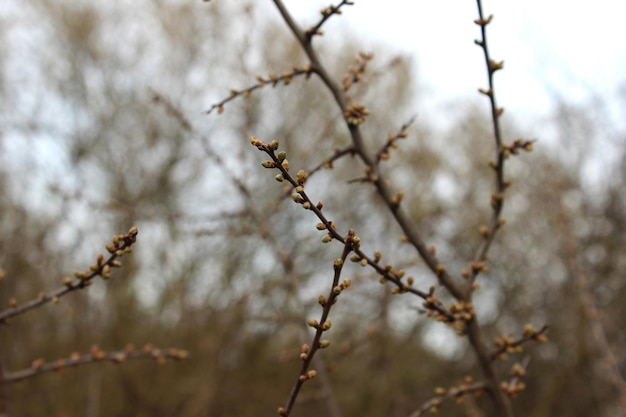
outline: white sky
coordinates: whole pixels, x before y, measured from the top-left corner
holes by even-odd
[[[581,100],[592,94],[598,94],[611,101],[619,86],[624,85],[626,65],[626,45],[623,27],[626,14],[626,3],[612,0],[597,0],[592,3],[578,0],[539,0],[507,1],[485,0],[483,6],[485,15],[494,14],[494,20],[488,27],[488,39],[492,58],[505,61],[505,70],[498,73],[496,79],[497,99],[508,112],[515,111],[518,116],[540,116],[550,108],[551,94],[555,93],[576,101]],[[482,51],[472,43],[479,35],[479,27],[472,22],[477,16],[476,1],[443,0],[431,1],[401,0],[355,0],[355,6],[345,6],[343,16],[334,16],[324,29],[329,34],[340,25],[348,25],[361,33],[367,51],[367,39],[387,41],[415,57],[420,83],[428,87],[434,100],[449,100],[476,93],[477,88],[485,86],[486,80]],[[305,27],[319,19],[319,10],[329,4],[329,0],[285,0],[285,4]]]

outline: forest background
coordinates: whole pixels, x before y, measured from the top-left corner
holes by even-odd
[[[207,115],[211,106],[274,72],[279,75],[308,63],[302,49],[272,5],[259,2],[194,2],[172,1],[105,2],[32,0],[0,10],[0,311],[63,285],[63,277],[90,264],[111,236],[138,226],[138,242],[111,278],[0,325],[0,360],[5,374],[29,367],[40,357],[49,362],[78,352],[122,350],[127,344],[182,348],[189,352],[187,360],[158,365],[145,361],[91,364],[40,375],[2,387],[12,415],[105,416],[271,415],[286,401],[300,366],[301,344],[313,336],[306,320],[319,317],[318,295],[327,291],[339,245],[322,243],[316,217],[292,202],[260,162],[266,158],[250,145],[250,136],[279,141],[294,169],[312,169],[350,141],[341,112],[315,75],[257,89],[246,98],[239,95]],[[548,342],[524,344],[524,352],[509,355],[526,365],[525,388],[512,402],[517,416],[623,416],[626,356],[624,291],[626,212],[624,124],[625,84],[620,82],[611,96],[591,92],[575,102],[551,89],[549,109],[537,119],[530,113],[516,119],[514,94],[505,95],[501,129],[508,143],[518,138],[535,139],[532,152],[509,158],[505,175],[512,181],[502,215],[507,221],[491,247],[487,272],[479,276],[473,305],[488,338],[520,334],[525,325],[549,326]],[[362,51],[375,55],[350,92],[370,112],[362,126],[368,144],[374,148],[384,144],[390,132],[407,131],[383,165],[395,189],[404,191],[402,207],[449,270],[459,274],[482,240],[480,225],[488,222],[493,184],[493,133],[487,99],[475,92],[432,106],[416,60],[390,45],[364,38],[337,15],[327,21],[315,43],[329,72],[340,80]],[[394,294],[373,270],[348,263],[345,274],[353,281],[332,310],[331,346],[318,353],[327,372],[304,385],[293,415],[340,414],[346,416],[408,416],[435,395],[435,388],[457,386],[468,374],[480,381],[480,368],[466,339],[422,313],[422,300],[407,294]],[[364,170],[356,158],[347,156],[309,178],[306,189],[344,233],[354,227],[366,252],[382,251],[382,262],[404,267],[417,288],[445,293],[422,260],[402,239],[402,233],[373,188],[359,180]],[[488,399],[467,397],[462,404],[445,404],[445,415],[472,416],[491,415]],[[484,88],[485,70],[473,37],[460,39],[476,56],[483,79],[468,78],[470,89]],[[514,60],[517,51],[501,46],[496,59]],[[475,10],[463,17],[479,36]],[[431,43],[451,36],[433,33]],[[345,16],[360,5],[342,8]]]

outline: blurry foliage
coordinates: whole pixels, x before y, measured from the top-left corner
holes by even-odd
[[[337,247],[321,246],[314,218],[283,197],[283,190],[258,164],[259,156],[249,148],[248,137],[279,138],[294,167],[309,169],[349,142],[340,116],[318,79],[295,78],[289,86],[268,87],[228,104],[223,115],[201,113],[234,89],[252,85],[258,76],[304,64],[302,53],[275,13],[255,2],[200,2],[164,1],[106,2],[33,0],[10,3],[0,15],[0,101],[0,266],[7,276],[0,282],[0,305],[35,297],[40,290],[59,287],[63,275],[85,265],[113,231],[135,225],[142,231],[133,257],[108,281],[0,327],[0,355],[5,371],[28,367],[35,358],[55,359],[97,344],[112,351],[128,343],[184,346],[192,355],[187,361],[157,367],[151,363],[101,364],[40,376],[6,387],[14,415],[96,416],[101,415],[175,416],[271,414],[285,400],[299,366],[298,348],[307,332],[303,322],[318,310],[317,295],[327,287]],[[519,331],[526,322],[551,325],[550,344],[533,346],[525,390],[513,404],[520,416],[611,416],[618,411],[616,392],[592,323],[600,324],[623,376],[626,356],[623,271],[626,267],[626,153],[606,114],[587,106],[574,107],[560,103],[549,121],[553,139],[531,126],[514,126],[514,115],[506,115],[505,138],[539,137],[538,151],[507,165],[514,184],[504,209],[507,225],[492,249],[489,273],[481,277],[475,303],[490,335]],[[333,311],[332,347],[322,353],[342,414],[406,416],[431,396],[434,387],[455,385],[463,375],[477,373],[471,356],[460,357],[466,342],[418,313],[420,301],[407,296],[390,296],[371,271],[348,265],[354,285]],[[419,117],[383,167],[397,188],[406,190],[404,205],[448,266],[460,271],[481,238],[475,227],[487,221],[492,174],[486,163],[491,158],[490,125],[485,111],[471,107],[450,116],[451,124],[441,132]],[[383,249],[383,262],[401,263],[424,289],[434,282],[420,262],[400,241],[401,234],[369,185],[347,182],[361,175],[362,167],[349,157],[316,174],[308,183],[308,193],[321,201],[341,231],[354,226],[369,251]],[[363,81],[351,91],[372,113],[363,127],[368,140],[380,144],[415,114],[414,63],[380,45]],[[325,42],[322,55],[337,78],[344,73],[359,51],[359,40],[341,31],[332,46]],[[312,416],[327,412],[324,391],[313,383],[305,387],[297,415]],[[604,146],[603,138],[612,135],[615,165],[596,163],[587,149]],[[488,403],[479,397],[463,406],[446,406],[446,415],[479,415],[472,402]],[[164,100],[180,111],[179,117],[166,109]],[[589,316],[590,299],[600,312]]]

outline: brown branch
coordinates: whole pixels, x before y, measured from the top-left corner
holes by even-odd
[[[379,150],[376,154],[376,162],[380,163],[381,160],[385,160],[389,158],[390,149],[397,147],[397,141],[401,139],[405,139],[408,135],[407,130],[414,121],[415,117],[414,115],[409,121],[402,125],[398,132],[389,134],[385,143]]]
[[[9,417],[9,402],[7,394],[7,387],[5,374],[3,366],[0,360],[0,417]]]
[[[269,169],[278,169],[281,173],[274,178],[280,182],[287,181],[293,187],[292,200],[306,209],[313,211],[321,222],[317,226],[318,230],[327,230],[327,235],[322,239],[326,244],[334,239],[346,244],[345,238],[336,230],[336,225],[322,214],[323,203],[319,202],[315,204],[305,192],[304,187],[308,174],[303,170],[299,170],[295,179],[289,172],[289,163],[285,152],[275,153],[280,144],[276,139],[269,144],[252,136],[251,141],[253,146],[270,156],[271,160],[264,161],[262,165]],[[396,293],[412,293],[424,299],[424,306],[429,310],[436,312],[437,318],[449,324],[455,323],[460,319],[447,310],[437,298],[433,297],[434,287],[428,292],[420,291],[412,286],[412,277],[407,278],[406,284],[402,279],[405,273],[401,270],[397,271],[390,265],[380,266],[378,259],[369,257],[360,248],[360,243],[353,248],[356,257],[351,259],[356,262],[360,262],[364,265],[370,265],[382,276],[385,281],[389,281],[395,284],[397,289]],[[354,240],[361,242],[357,235]]]
[[[490,103],[492,124],[495,143],[496,159],[491,165],[495,173],[495,190],[491,197],[492,213],[490,223],[486,231],[482,232],[484,238],[474,258],[474,262],[480,263],[486,261],[489,249],[495,238],[496,233],[503,223],[500,217],[503,207],[505,191],[507,184],[504,179],[504,161],[506,157],[504,150],[499,118],[505,109],[498,107],[496,99],[494,80],[494,76],[495,72],[503,68],[503,62],[495,62],[490,56],[487,39],[486,29],[493,17],[492,15],[487,18],[484,17],[481,0],[477,0],[477,5],[479,17],[475,22],[481,28],[481,39],[474,42],[482,48],[488,77],[488,90],[478,89],[481,93],[488,97]],[[470,291],[480,270],[472,269],[467,281],[467,290]]]
[[[474,393],[478,395],[487,389],[484,383],[480,382],[474,382],[476,383],[461,384],[458,386],[446,390],[442,388],[435,389],[439,395],[425,402],[422,406],[412,413],[409,417],[419,417],[428,412],[436,413],[444,402],[451,400],[460,401],[465,396]]]
[[[500,216],[503,205],[505,187],[503,163],[505,157],[498,118],[504,110],[497,107],[494,91],[493,74],[503,67],[503,63],[493,61],[490,57],[486,39],[486,26],[492,18],[484,19],[481,1],[477,0],[479,17],[475,22],[481,27],[482,39],[475,42],[483,48],[488,71],[489,90],[481,91],[489,97],[492,110],[492,117],[496,147],[496,161],[493,165],[496,172],[496,191],[492,197],[493,214],[489,228],[473,262],[472,272],[463,284],[448,274],[445,268],[438,260],[434,252],[429,251],[425,243],[414,225],[400,207],[401,194],[394,194],[383,177],[376,160],[367,150],[359,127],[364,121],[368,113],[364,106],[354,103],[350,103],[344,92],[325,70],[311,44],[311,38],[302,32],[285,7],[281,0],[273,0],[286,23],[300,43],[310,62],[311,67],[330,91],[343,114],[357,154],[365,165],[366,176],[373,184],[405,234],[407,241],[411,243],[441,284],[458,300],[471,305],[472,293],[476,276],[485,269],[484,262],[497,230],[502,224]],[[483,372],[497,412],[501,417],[509,417],[513,415],[510,402],[499,388],[499,380],[497,376],[476,317],[472,315],[466,323],[466,330]],[[296,201],[302,198],[299,192]]]
[[[516,340],[514,340],[508,337],[501,337],[496,339],[495,344],[499,348],[490,354],[491,360],[504,359],[506,353],[515,352],[520,352],[523,344],[530,341],[544,342],[548,340],[545,335],[549,327],[545,324],[541,329],[537,331],[531,326],[526,326],[523,333],[523,336]]]
[[[69,367],[74,367],[87,364],[106,361],[116,363],[121,363],[126,360],[139,359],[153,359],[162,364],[167,359],[181,360],[187,358],[188,354],[186,351],[173,348],[163,350],[147,345],[140,350],[136,350],[130,345],[123,350],[110,352],[105,352],[101,350],[96,346],[92,346],[90,353],[82,355],[78,353],[72,353],[69,358],[64,358],[49,362],[46,362],[42,359],[35,360],[30,368],[10,373],[4,374],[4,381],[8,383],[14,383],[21,380],[54,371],[60,372]]]
[[[246,184],[236,176],[224,162],[220,155],[214,152],[208,145],[206,138],[200,137],[203,147],[208,156],[214,159],[221,168],[229,173],[228,177],[230,178],[246,202],[245,212],[249,214],[258,225],[260,237],[267,242],[274,250],[283,268],[284,286],[287,292],[294,293],[297,288],[297,281],[294,275],[294,262],[290,253],[282,248],[275,236],[271,233],[271,229],[266,214],[261,211]],[[315,359],[318,377],[325,395],[329,411],[330,417],[342,417],[339,409],[323,357],[316,355]],[[165,97],[155,91],[154,96],[155,102],[164,106],[168,114],[178,121],[182,129],[190,134],[196,133],[192,125],[179,109]],[[305,316],[295,319],[305,324]],[[272,321],[276,321],[273,314]]]
[[[319,349],[324,349],[330,345],[330,341],[321,339],[324,332],[330,329],[331,323],[328,319],[329,314],[332,307],[343,290],[350,286],[350,280],[345,280],[341,283],[339,282],[344,263],[348,255],[358,243],[354,241],[356,237],[354,230],[350,230],[345,238],[344,248],[341,257],[335,260],[334,267],[333,283],[327,297],[320,296],[319,303],[322,307],[322,313],[319,321],[315,320],[311,320],[307,323],[316,330],[310,346],[306,344],[302,346],[300,357],[303,362],[298,376],[285,406],[279,408],[279,414],[284,417],[289,416],[304,382],[315,377],[317,373],[315,370],[309,369],[315,355]]]
[[[274,87],[282,83],[284,85],[289,85],[293,78],[297,76],[304,75],[307,80],[313,71],[312,67],[306,66],[299,68],[294,66],[291,72],[287,72],[283,73],[279,76],[270,72],[267,79],[257,75],[257,84],[246,88],[242,90],[230,90],[230,96],[217,103],[213,104],[206,112],[206,114],[211,114],[215,109],[220,115],[224,109],[224,105],[240,96],[246,98],[254,91],[268,85]]]
[[[314,73],[318,75],[332,94],[341,111],[345,116],[347,126],[357,153],[365,165],[372,183],[376,186],[377,191],[392,213],[408,240],[415,248],[427,265],[437,276],[439,280],[454,297],[460,300],[465,299],[467,293],[448,273],[442,266],[434,254],[430,253],[424,241],[406,214],[394,202],[394,195],[384,179],[375,162],[375,158],[368,154],[358,123],[354,123],[352,115],[353,105],[348,107],[344,90],[334,80],[322,65],[310,41],[303,33],[293,19],[281,0],[273,0],[286,23],[300,43],[309,60]]]
[[[331,17],[336,14],[338,15],[342,13],[340,9],[345,5],[353,5],[354,1],[342,0],[341,3],[336,6],[332,5],[326,8],[321,11],[322,17],[320,21],[315,25],[306,31],[305,34],[306,39],[310,42],[314,35],[321,35],[320,29],[327,20]]]
[[[309,177],[318,171],[323,168],[332,168],[333,163],[344,156],[349,155],[354,156],[356,153],[356,148],[352,145],[350,145],[340,149],[335,149],[333,155],[323,160],[323,161],[307,171]]]
[[[117,258],[121,257],[125,254],[131,252],[132,246],[136,241],[138,230],[136,227],[132,227],[127,234],[114,236],[112,242],[107,244],[106,248],[110,255],[106,261],[101,253],[98,257],[96,263],[92,264],[87,271],[74,273],[75,278],[79,281],[74,281],[69,277],[64,278],[64,287],[45,293],[41,292],[37,298],[22,304],[18,304],[16,300],[12,299],[10,308],[0,312],[0,323],[6,323],[8,319],[38,307],[49,302],[57,302],[61,297],[66,295],[71,292],[82,289],[90,285],[96,276],[100,276],[104,279],[109,279],[111,268],[121,267],[121,263]]]

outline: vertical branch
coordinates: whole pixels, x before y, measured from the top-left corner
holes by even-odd
[[[0,417],[9,417],[8,406],[8,399],[6,391],[8,389],[8,385],[6,383],[4,375],[4,371],[1,360],[0,362]]]
[[[495,94],[494,77],[495,72],[503,68],[503,61],[497,62],[492,59],[489,51],[486,31],[487,25],[491,22],[493,15],[485,19],[481,0],[477,0],[477,5],[479,17],[475,22],[481,28],[481,39],[475,41],[476,44],[482,48],[488,77],[488,90],[478,89],[481,93],[488,97],[490,103],[493,132],[495,143],[496,157],[496,161],[491,164],[495,172],[495,191],[492,195],[491,203],[493,210],[492,215],[488,229],[483,233],[484,239],[475,256],[475,262],[480,263],[486,260],[489,249],[502,222],[500,218],[504,201],[504,193],[507,185],[504,179],[504,161],[506,156],[505,149],[503,145],[499,117],[503,114],[504,109],[498,107]],[[481,268],[472,268],[466,284],[469,292],[475,281],[477,275],[481,272]]]
[[[335,260],[334,265],[334,272],[332,285],[327,297],[320,296],[319,304],[323,307],[322,314],[319,321],[315,320],[309,320],[308,325],[316,329],[316,331],[311,345],[303,345],[300,357],[303,362],[297,379],[295,383],[285,406],[279,408],[279,414],[284,417],[289,416],[292,410],[299,393],[304,383],[317,375],[317,371],[309,369],[318,350],[328,347],[331,341],[321,339],[324,332],[330,329],[331,323],[328,318],[332,307],[343,290],[350,286],[350,281],[345,279],[343,283],[339,282],[344,264],[347,257],[353,249],[355,234],[351,229],[346,237],[343,251],[341,257]]]

